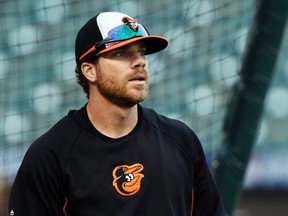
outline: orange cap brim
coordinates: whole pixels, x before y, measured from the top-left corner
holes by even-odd
[[[158,52],[164,49],[168,46],[168,40],[165,38],[161,36],[149,36],[151,35],[148,36],[136,37],[126,40],[121,41],[114,44],[104,49],[97,53],[98,54],[102,54],[113,50],[124,46],[137,41],[143,41],[146,46],[147,51],[146,52],[147,55],[150,54]],[[80,57],[79,60],[81,61],[88,55],[95,51],[97,51],[97,47],[94,46],[91,48]]]

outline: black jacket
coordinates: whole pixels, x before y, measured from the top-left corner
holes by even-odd
[[[85,107],[77,111],[72,111],[47,132],[31,145],[26,154],[16,177],[11,193],[9,211],[16,216],[98,216],[191,216],[220,216],[224,215],[220,196],[206,164],[205,157],[200,143],[193,131],[180,121],[169,119],[156,113],[152,110],[139,106],[139,120],[137,125],[131,133],[118,139],[113,139],[105,136],[97,131],[90,122]]]

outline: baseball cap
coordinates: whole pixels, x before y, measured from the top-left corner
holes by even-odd
[[[162,36],[158,36],[150,35],[146,28],[131,17],[123,13],[115,12],[102,12],[88,20],[86,24],[80,29],[77,35],[75,45],[75,50],[76,62],[78,66],[83,62],[94,56],[113,50],[131,43],[137,41],[142,41],[146,46],[146,55],[161,51],[168,46],[168,40]]]

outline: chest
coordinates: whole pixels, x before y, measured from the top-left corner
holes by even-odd
[[[190,200],[193,184],[193,165],[183,150],[175,140],[157,133],[153,133],[149,135],[143,133],[139,136],[133,136],[116,142],[106,143],[92,136],[83,134],[83,138],[80,137],[72,151],[68,162],[66,171],[67,189],[69,193],[70,204],[74,202],[79,206],[80,204],[89,208],[88,203],[99,210],[104,206],[113,206],[121,212],[124,204],[135,210],[141,208],[146,209],[161,209],[165,208],[176,200],[178,202]]]

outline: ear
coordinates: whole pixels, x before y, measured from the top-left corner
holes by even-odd
[[[83,64],[82,62],[81,69],[81,70],[83,74],[86,78],[88,80],[92,82],[95,82],[96,80],[96,66],[94,64],[86,62],[84,62]]]

